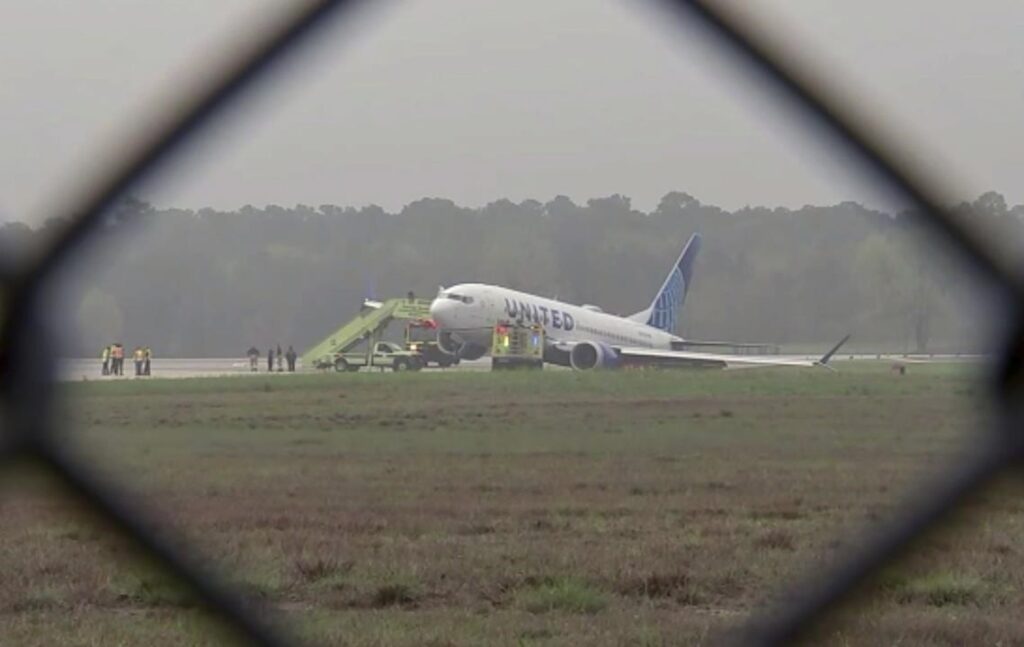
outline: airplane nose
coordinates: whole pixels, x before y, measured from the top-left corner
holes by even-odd
[[[437,298],[432,301],[430,308],[430,313],[432,320],[440,326],[445,326],[450,319],[451,311],[451,303],[446,303],[447,299]]]

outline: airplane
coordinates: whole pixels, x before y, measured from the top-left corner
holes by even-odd
[[[701,234],[693,234],[647,308],[627,317],[607,313],[592,304],[579,306],[494,285],[469,283],[440,288],[430,307],[431,317],[439,328],[438,343],[442,350],[463,359],[478,359],[487,353],[494,325],[502,321],[543,325],[546,338],[544,361],[578,370],[587,370],[637,365],[730,368],[765,366],[826,367],[831,358],[848,339],[848,335],[818,359],[771,357],[691,351],[692,346],[744,346],[725,342],[696,342],[677,336],[674,331],[693,276],[694,263],[702,243]]]

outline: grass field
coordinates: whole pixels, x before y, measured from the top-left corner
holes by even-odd
[[[859,543],[858,529],[890,519],[905,488],[949,463],[985,425],[986,411],[973,369],[962,365],[915,365],[901,378],[884,364],[844,363],[841,371],[667,372],[275,376],[66,385],[68,443],[95,461],[108,479],[124,484],[171,536],[198,549],[204,563],[235,578],[252,604],[264,607],[316,643],[355,645],[686,645],[719,643],[727,631],[778,597],[793,575],[810,573]],[[206,614],[165,576],[151,570],[36,471],[21,470],[7,475],[0,540],[0,643],[7,645],[223,644]],[[874,596],[823,635],[837,644],[1020,644],[1024,639],[1018,611],[1024,604],[1023,505],[1013,483],[984,495],[954,529],[929,539],[908,561],[879,577]]]

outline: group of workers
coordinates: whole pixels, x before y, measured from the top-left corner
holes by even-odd
[[[101,355],[102,365],[101,372],[102,376],[124,376],[125,347],[120,343],[114,343],[103,348]],[[135,366],[135,376],[151,376],[151,368],[152,352],[150,347],[143,347],[139,346],[134,349],[132,356]]]
[[[275,368],[275,360],[277,372],[284,372],[287,364],[287,372],[295,372],[297,357],[297,353],[290,344],[287,351],[283,352],[280,345],[276,345],[276,350],[273,346],[268,350],[267,357],[267,372],[274,372]],[[254,345],[246,352],[250,362],[250,368],[251,372],[258,372],[259,361],[261,353]]]

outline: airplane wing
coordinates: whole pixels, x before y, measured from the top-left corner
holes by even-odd
[[[755,357],[748,355],[734,355],[688,351],[657,350],[642,348],[619,348],[620,360],[627,364],[690,366],[696,368],[717,368],[728,369],[772,366],[781,367],[803,367],[807,368],[822,365],[820,361],[802,358],[766,357]]]
[[[698,367],[721,368],[784,367],[828,367],[828,363],[835,354],[849,339],[851,335],[847,335],[818,359],[786,357],[773,357],[708,353],[694,351],[660,350],[641,348],[618,348],[620,359],[628,363],[635,360],[639,363],[686,365]]]
[[[772,357],[745,355],[738,355],[679,350],[665,350],[636,347],[613,347],[621,363],[627,365],[732,369],[737,368],[772,367],[828,367],[828,363],[834,355],[851,336],[847,335],[822,356],[816,359],[792,357]],[[572,350],[561,344],[556,344],[566,350]]]
[[[778,348],[778,344],[747,342],[711,341],[686,339],[679,342],[673,342],[674,349],[683,350],[698,350],[702,348],[724,348],[747,349],[755,352],[767,349]]]

